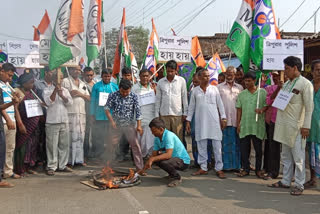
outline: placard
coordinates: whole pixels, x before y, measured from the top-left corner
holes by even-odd
[[[49,65],[50,52],[51,42],[51,36],[45,35],[40,35],[39,46],[39,51],[40,55],[39,60],[40,65]],[[61,65],[62,66],[69,67],[78,66],[80,61],[80,57],[77,57]]]
[[[99,95],[99,106],[105,106],[107,102],[109,94],[110,93],[100,92]]]
[[[303,67],[304,57],[304,49],[303,40],[272,40],[266,39],[265,41],[264,39],[263,49],[264,53],[263,58],[263,69],[266,70],[284,70],[284,65],[283,60],[289,56],[295,56],[301,59],[302,63],[302,69],[304,66]]]
[[[155,103],[156,102],[156,98],[155,93],[152,89],[152,91],[142,94],[139,95],[140,99],[140,105],[142,106]]]
[[[22,54],[27,55],[31,54],[38,55],[39,53],[39,41],[17,40],[7,40],[7,50],[8,54]]]
[[[183,36],[182,37],[178,36],[160,36],[159,39],[159,61],[161,62],[165,62],[170,60],[174,60],[178,62],[185,63],[190,63],[191,61],[191,50],[192,38]]]
[[[283,111],[283,109],[284,111],[292,98],[293,94],[294,93],[287,92],[289,91],[280,90],[277,96],[272,105],[274,107]]]
[[[13,64],[15,67],[36,68],[41,68],[44,66],[40,66],[39,61],[39,55],[29,54],[31,55],[17,54],[10,54],[8,57],[8,62]]]
[[[25,100],[25,106],[28,119],[29,118],[37,116],[42,116],[43,114],[42,106],[41,105],[39,101],[40,100]]]
[[[38,41],[18,40],[7,40],[6,42],[6,46],[8,57],[8,62],[13,64],[15,67],[20,68],[43,68],[43,66],[40,66],[39,61],[39,43]],[[4,48],[3,44],[2,45]]]

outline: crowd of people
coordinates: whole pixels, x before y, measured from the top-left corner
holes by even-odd
[[[199,169],[192,176],[206,175],[212,167],[219,178],[224,179],[226,171],[234,171],[240,177],[248,176],[252,170],[258,178],[269,180],[279,178],[281,160],[283,167],[283,176],[281,180],[268,186],[274,188],[289,188],[294,181],[290,194],[300,196],[305,188],[315,187],[320,173],[320,59],[311,63],[313,80],[309,81],[301,75],[302,65],[300,58],[289,56],[284,61],[284,80],[280,77],[281,71],[273,71],[270,77],[272,84],[257,84],[258,77],[254,71],[244,73],[241,67],[229,66],[224,73],[219,75],[217,87],[210,84],[211,75],[207,69],[198,66],[192,78],[192,88],[188,91],[185,79],[178,75],[176,62],[172,60],[163,65],[157,64],[159,71],[154,79],[151,71],[142,68],[136,80],[129,68],[122,68],[119,84],[113,77],[110,69],[102,69],[100,77],[96,77],[92,68],[87,67],[82,71],[80,67],[69,68],[65,78],[56,70],[50,70],[46,66],[44,80],[36,80],[31,72],[24,72],[18,79],[14,90],[10,85],[17,68],[8,62],[0,66],[0,107],[2,119],[0,124],[0,187],[13,187],[4,178],[18,179],[29,174],[37,174],[36,168],[42,166],[50,177],[57,171],[72,172],[74,166],[86,166],[86,161],[91,158],[123,161],[128,158],[129,147],[138,174],[145,176],[147,170],[156,165],[168,173],[169,187],[178,186],[182,180],[179,171],[192,167]],[[30,117],[26,106],[28,101],[37,99],[39,95],[44,115]],[[286,93],[290,95],[285,104],[284,110],[279,110],[273,105],[279,93]],[[306,182],[305,152],[308,151],[311,174],[311,180]],[[191,134],[193,162],[192,166],[186,143],[186,134]],[[252,148],[255,152],[255,163],[249,162]]]

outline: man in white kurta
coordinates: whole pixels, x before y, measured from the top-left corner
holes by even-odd
[[[294,185],[291,191],[291,195],[301,195],[304,189],[305,177],[306,177],[305,168],[305,152],[306,140],[309,135],[311,125],[311,121],[313,109],[313,87],[312,83],[301,75],[300,73],[302,66],[301,59],[291,56],[284,59],[285,69],[285,73],[289,80],[283,85],[282,90],[291,93],[292,97],[284,110],[278,110],[276,122],[275,124],[274,139],[282,144],[282,149],[281,158],[283,165],[283,179],[280,181],[269,186],[272,187],[290,187],[293,176],[295,180]]]
[[[152,86],[149,81],[150,76],[151,76],[148,70],[144,69],[145,70],[141,70],[139,75],[140,77],[140,82],[136,84],[132,87],[132,92],[136,94],[137,95],[139,99],[139,103],[141,107],[142,120],[141,123],[143,130],[143,134],[142,136],[138,135],[138,136],[140,143],[141,148],[142,156],[145,157],[152,154],[154,141],[154,136],[151,132],[151,129],[149,128],[149,124],[154,117],[155,113],[155,102],[156,98],[155,94],[155,90]]]
[[[63,80],[62,85],[64,88],[68,89],[73,99],[73,105],[68,106],[68,110],[70,137],[70,152],[68,164],[73,165],[77,164],[81,165],[85,165],[84,160],[84,144],[86,121],[85,100],[90,101],[90,97],[89,92],[85,83],[79,79],[81,72],[80,67],[70,68],[70,76]]]
[[[225,178],[225,177],[222,171],[223,165],[221,147],[222,133],[221,129],[220,118],[222,118],[222,126],[225,127],[226,123],[226,117],[224,107],[217,87],[209,84],[210,75],[207,70],[200,71],[201,85],[193,89],[188,110],[187,123],[187,130],[190,130],[190,122],[192,119],[194,112],[195,114],[195,140],[197,141],[198,153],[198,162],[201,168],[198,172],[193,174],[196,175],[207,174],[208,169],[207,164],[208,157],[207,152],[207,141],[210,140],[212,141],[212,146],[214,151],[215,163],[215,169],[219,178]]]

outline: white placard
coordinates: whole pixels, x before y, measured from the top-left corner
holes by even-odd
[[[185,50],[189,50],[191,49],[192,37],[182,36],[160,36],[159,39],[159,48],[164,49],[170,49]]]
[[[40,35],[39,45],[40,59],[39,61],[40,65],[49,65],[50,52],[51,42],[51,37],[47,35]],[[79,65],[80,59],[80,57],[77,57],[61,65],[62,66],[70,67]]]
[[[32,55],[14,54],[10,54],[8,57],[8,62],[13,64],[15,67],[32,68],[41,68],[44,66],[40,66],[39,61],[39,55]]]
[[[43,115],[43,112],[42,107],[39,101],[37,100],[25,100],[25,106],[28,119],[29,118],[37,116],[39,116]]]
[[[288,92],[286,91],[280,90],[277,96],[272,105],[274,107],[283,111],[283,109],[284,111],[292,98],[293,94],[293,93]]]
[[[286,57],[291,56],[295,56],[301,59],[303,65],[304,59],[304,49],[303,40],[272,40],[266,39],[265,41],[264,39],[263,49],[264,53],[263,58],[263,69],[266,70],[284,70],[284,65],[283,61]]]
[[[7,40],[7,50],[8,54],[21,54],[25,55],[34,54],[39,54],[39,41],[17,40]]]
[[[142,94],[139,95],[140,99],[140,105],[142,106],[155,103],[156,102],[156,98],[155,93],[154,91],[152,91]]]
[[[182,36],[183,37],[175,36],[160,36],[159,39],[159,61],[162,62],[168,61],[170,60],[174,60],[178,62],[186,62],[190,63],[191,61],[191,51],[192,37],[188,37]]]
[[[185,62],[190,63],[191,61],[191,55],[190,50],[184,50],[166,49],[160,49],[159,52],[159,61],[165,61],[174,60],[178,62]]]
[[[101,92],[99,94],[99,106],[105,106],[107,102],[109,95],[109,93]]]

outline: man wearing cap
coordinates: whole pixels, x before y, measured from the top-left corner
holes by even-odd
[[[79,66],[73,68],[69,68],[70,72],[70,76],[64,79],[61,85],[67,89],[68,89],[73,99],[73,104],[68,107],[68,111],[70,136],[70,152],[68,165],[69,164],[72,166],[76,165],[85,166],[84,157],[84,140],[85,134],[86,120],[85,101],[90,101],[90,96],[87,87],[84,82],[80,80],[81,70]]]

